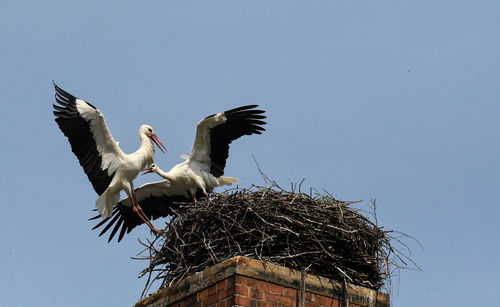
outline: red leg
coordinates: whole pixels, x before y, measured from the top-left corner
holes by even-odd
[[[162,232],[156,229],[149,220],[145,214],[135,198],[135,196],[132,196],[132,207],[134,211],[141,219],[151,230],[152,231],[158,233],[162,233]]]

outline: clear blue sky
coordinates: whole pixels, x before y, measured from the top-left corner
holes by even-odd
[[[409,241],[413,258],[424,271],[404,271],[392,296],[393,306],[476,306],[493,304],[500,299],[499,233],[500,141],[500,1],[279,1],[0,1],[0,55],[2,206],[0,261],[0,289],[3,306],[130,306],[138,300],[145,281],[136,277],[146,263],[129,259],[142,250],[136,238],[151,238],[145,227],[135,231],[118,244],[98,238],[89,221],[96,195],[52,117],[53,80],[70,92],[100,107],[112,132],[126,153],[138,148],[137,128],[143,123],[151,124],[170,151],[157,155],[157,161],[165,170],[182,160],[178,156],[191,150],[196,122],[207,115],[244,104],[260,104],[269,114],[266,134],[241,139],[232,146],[225,174],[240,178],[240,187],[263,183],[252,159],[253,154],[267,175],[286,187],[305,178],[304,186],[327,190],[342,200],[377,199],[380,225],[416,236],[425,248]],[[152,176],[138,179],[137,184],[158,179]]]

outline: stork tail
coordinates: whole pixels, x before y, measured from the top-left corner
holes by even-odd
[[[233,182],[237,182],[238,180],[237,178],[231,177],[226,177],[220,176],[222,177],[217,178],[219,182],[220,185],[232,185]]]
[[[95,205],[102,218],[108,218],[112,216],[113,206],[115,204],[119,201],[119,193],[109,193],[109,188],[107,189],[106,189],[102,195],[101,194],[97,200],[96,199]]]

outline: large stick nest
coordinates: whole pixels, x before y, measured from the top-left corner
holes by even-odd
[[[395,255],[390,243],[392,238],[372,221],[350,206],[351,202],[338,201],[329,195],[313,196],[302,193],[288,192],[276,186],[264,188],[255,186],[250,189],[236,189],[214,194],[208,199],[200,200],[196,203],[179,204],[165,230],[164,235],[146,245],[149,256],[141,258],[150,260],[150,264],[140,275],[149,275],[145,291],[150,287],[153,281],[160,280],[163,287],[173,284],[190,275],[234,256],[244,256],[281,265],[298,270],[305,270],[309,273],[378,290],[389,276],[389,265],[398,262],[391,258]],[[405,264],[403,258],[396,257]]]

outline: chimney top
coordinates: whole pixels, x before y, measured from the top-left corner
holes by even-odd
[[[346,297],[349,303],[357,306],[378,307],[389,307],[389,295],[384,293],[363,287],[349,284],[346,285],[320,276],[306,275],[302,281],[302,272],[297,270],[240,256],[237,256],[224,261],[186,278],[174,285],[159,290],[150,296],[137,302],[135,307],[146,307],[169,306],[179,301],[179,306],[199,304],[204,306],[210,303],[225,301],[227,306],[234,303],[245,306],[245,302],[252,303],[274,302],[281,306],[299,306],[300,297],[304,295],[305,303],[314,302],[319,306],[327,306],[319,303],[329,301],[328,306],[344,306]],[[200,303],[207,300],[204,304]]]

